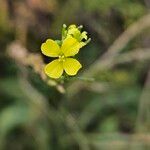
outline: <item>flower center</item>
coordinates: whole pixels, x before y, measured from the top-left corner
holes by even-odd
[[[65,57],[64,55],[59,55],[59,57],[58,61],[60,62],[64,62],[66,58]]]

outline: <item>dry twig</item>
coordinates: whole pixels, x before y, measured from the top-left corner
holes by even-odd
[[[89,69],[84,72],[83,72],[82,76],[87,77],[92,77],[102,70],[111,68],[114,63],[118,55],[118,59],[119,58],[120,52],[134,37],[141,33],[141,32],[149,27],[150,27],[150,14],[148,14],[146,15],[133,24],[124,32],[119,36],[109,48],[105,54],[101,57],[92,65],[91,65]],[[77,81],[79,82],[74,82],[69,86],[67,90],[69,94],[69,96],[73,96],[74,95],[79,91],[80,91],[83,86],[83,84],[85,85],[86,83],[81,82]],[[124,57],[123,55],[122,57]],[[126,59],[125,57],[124,59]],[[132,57],[133,59],[133,56]]]
[[[41,79],[45,81],[48,85],[56,87],[57,90],[61,93],[65,93],[65,90],[63,86],[55,81],[56,80],[48,79],[43,70],[44,64],[43,60],[40,54],[35,53],[31,53],[24,47],[17,42],[15,42],[11,44],[10,45],[8,48],[8,55],[12,58],[20,65],[27,66],[31,66],[36,73],[40,75]]]

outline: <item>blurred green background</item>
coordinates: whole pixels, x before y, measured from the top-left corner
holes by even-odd
[[[0,0],[0,150],[128,150],[150,150],[150,64],[150,17],[149,12],[150,4],[150,0]],[[41,76],[39,67],[41,59],[47,64],[50,60],[40,53],[40,45],[48,38],[57,39],[61,39],[61,28],[64,23],[68,25],[72,24],[83,25],[89,36],[93,40],[79,52],[78,58],[84,67],[77,76],[90,77],[95,78],[95,81],[91,82],[77,80],[75,81],[68,81],[63,84],[55,81],[46,82]],[[31,58],[29,62],[25,61]],[[39,59],[34,58],[36,55]]]

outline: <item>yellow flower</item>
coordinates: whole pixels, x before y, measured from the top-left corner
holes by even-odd
[[[82,28],[82,26],[81,26],[77,27],[76,25],[71,25],[68,27],[67,36],[71,36],[70,35],[77,39],[79,42],[83,40],[83,39],[87,40],[88,39],[87,34],[87,32],[85,31],[81,32],[80,29],[81,31],[80,27]]]
[[[76,39],[71,36],[68,36],[63,42],[61,46],[59,46],[57,42],[51,39],[49,39],[44,43],[42,44],[41,49],[43,54],[50,57],[54,57],[58,58],[54,60],[45,66],[44,70],[47,75],[52,78],[54,78],[56,79],[61,77],[64,71],[69,75],[71,76],[76,75],[78,71],[82,66],[79,61],[78,61],[75,59],[70,57],[75,55],[80,51],[78,50],[86,44],[84,42],[80,42]]]

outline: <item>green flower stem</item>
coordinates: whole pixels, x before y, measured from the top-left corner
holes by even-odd
[[[96,80],[94,78],[80,77],[71,77],[67,76],[69,77],[64,77],[64,80],[70,81],[75,80],[79,80],[88,82],[92,82]]]
[[[81,80],[91,82],[95,81],[95,79],[93,78],[81,77],[73,77],[77,79],[77,80]]]

